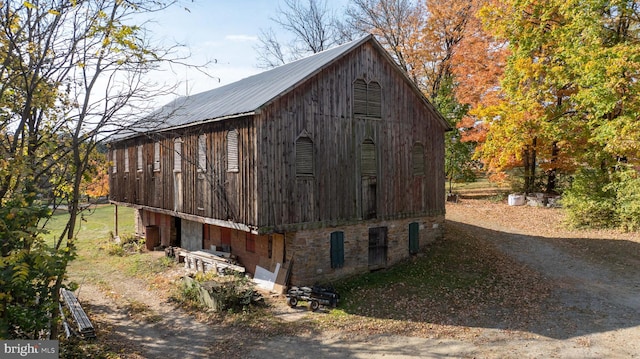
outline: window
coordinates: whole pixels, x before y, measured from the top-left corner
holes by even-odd
[[[297,139],[295,145],[296,167],[296,176],[314,176],[313,150],[313,144],[312,139],[305,135],[303,135]]]
[[[239,136],[238,131],[234,129],[234,130],[228,132],[227,137],[227,172],[238,172],[239,170],[238,138]]]
[[[113,149],[112,152],[112,173],[117,173],[117,149]]]
[[[200,135],[198,138],[198,172],[206,172],[207,167],[206,152],[206,135]]]
[[[353,84],[353,114],[375,118],[382,118],[381,108],[382,100],[382,92],[380,84],[378,82],[374,81],[367,83],[362,79],[357,79]]]
[[[340,231],[331,232],[330,244],[331,268],[342,268],[344,265],[344,232]]]
[[[125,148],[124,151],[124,171],[125,173],[129,172],[129,152],[127,148]]]
[[[248,233],[246,233],[246,251],[251,253],[255,253],[255,235]]]
[[[155,143],[154,144],[154,171],[159,171],[160,169],[160,144],[161,143],[157,142]]]
[[[424,146],[420,143],[417,143],[413,146],[411,154],[412,164],[412,174],[415,176],[421,176],[425,174],[425,165]]]
[[[410,254],[414,254],[418,253],[419,249],[419,225],[417,222],[413,222],[409,224],[409,252]]]
[[[143,171],[143,147],[142,145],[138,145],[137,148],[137,171],[139,172]]]
[[[182,142],[181,138],[178,138],[174,140],[174,172],[180,172],[182,168]]]

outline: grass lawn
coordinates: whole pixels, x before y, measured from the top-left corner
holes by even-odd
[[[99,205],[84,213],[78,221],[76,237],[77,258],[69,264],[68,271],[69,279],[81,285],[85,281],[107,286],[103,277],[116,273],[131,276],[143,276],[151,273],[158,268],[158,256],[148,256],[145,252],[127,251],[117,251],[118,247],[112,239],[115,231],[114,206],[110,205]],[[134,231],[134,209],[125,207],[118,207],[118,218],[119,236],[124,239],[133,237]],[[63,229],[68,219],[68,214],[61,213],[54,215],[46,227],[50,233],[44,236],[48,240],[53,241]]]

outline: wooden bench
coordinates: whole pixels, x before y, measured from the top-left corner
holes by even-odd
[[[82,337],[87,338],[96,338],[95,330],[92,324],[87,315],[81,306],[75,295],[71,291],[61,288],[60,293],[62,298],[72,317],[78,328],[78,332]]]

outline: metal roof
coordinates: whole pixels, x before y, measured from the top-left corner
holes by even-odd
[[[111,137],[110,141],[116,141],[134,137],[146,133],[172,129],[233,117],[252,114],[261,108],[315,74],[328,65],[353,49],[373,38],[374,45],[395,65],[394,59],[375,41],[374,36],[370,34],[359,39],[255,75],[221,87],[193,95],[178,98],[133,124],[127,129],[122,130]],[[446,128],[449,127],[445,120],[441,117],[413,82],[398,67],[398,71],[409,82],[428,107],[432,108]]]
[[[114,141],[132,137],[150,131],[161,131],[188,125],[247,114],[251,114],[274,99],[313,75],[324,67],[356,47],[372,38],[372,34],[316,54],[243,79],[221,87],[193,95],[178,98],[150,114],[129,128],[112,137]]]

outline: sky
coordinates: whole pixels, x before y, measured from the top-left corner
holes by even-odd
[[[180,83],[178,90],[179,95],[195,94],[231,83],[265,70],[258,67],[259,62],[256,47],[259,43],[258,38],[261,29],[273,28],[279,37],[285,38],[289,35],[281,29],[270,19],[277,15],[278,7],[284,7],[283,0],[195,0],[194,2],[184,1],[188,11],[178,6],[154,15],[154,21],[149,25],[153,39],[167,43],[177,42],[188,46],[191,56],[187,61],[192,64],[202,64],[208,61],[216,61],[207,68],[207,72],[215,78],[209,78],[195,70],[178,67],[168,68],[160,74],[154,74],[158,81],[163,81],[169,84]],[[339,11],[343,10],[348,0],[327,0],[328,6]]]

